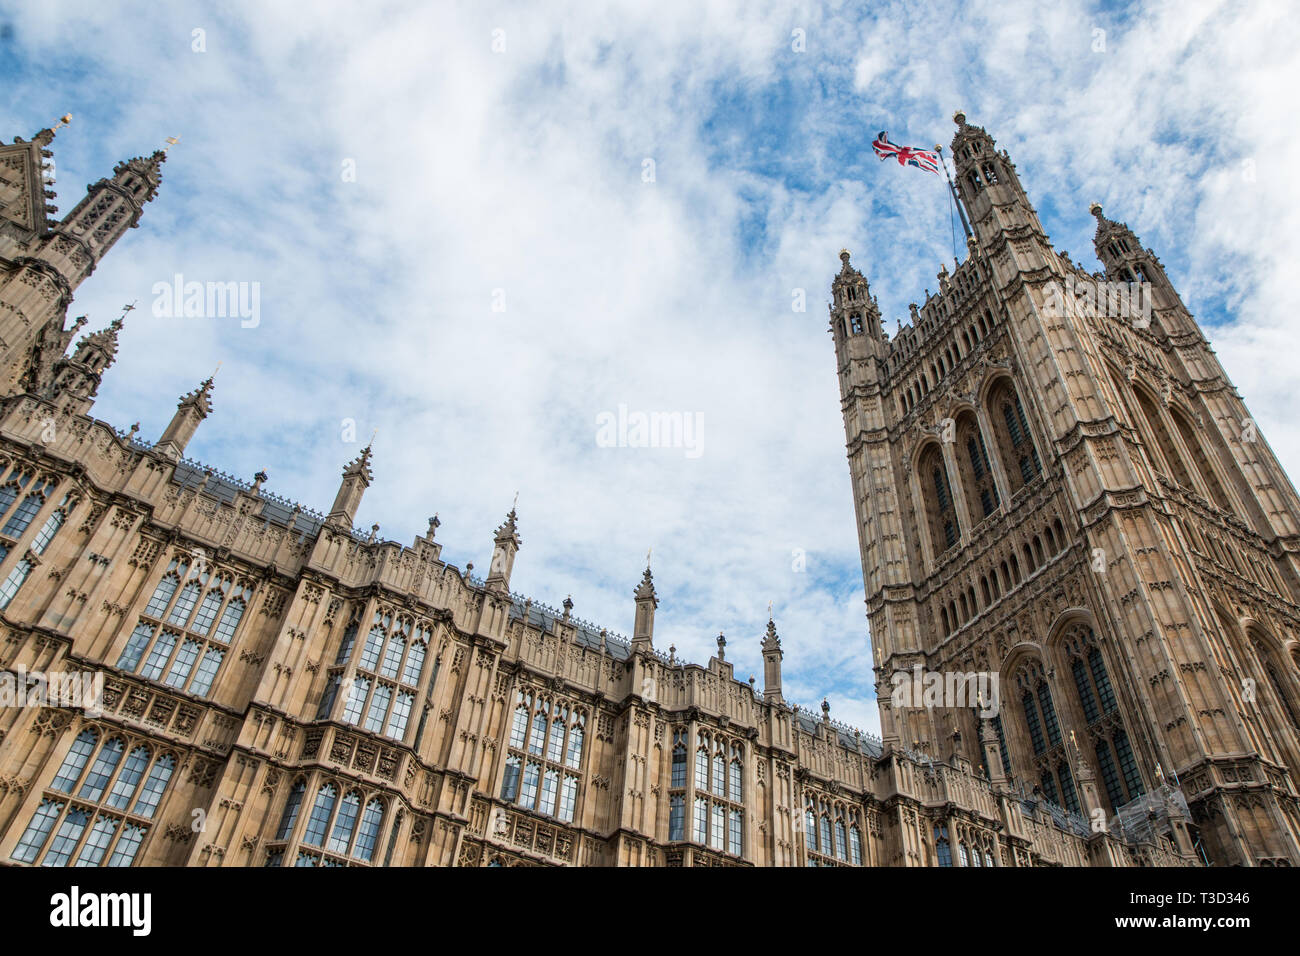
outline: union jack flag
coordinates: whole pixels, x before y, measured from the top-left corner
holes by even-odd
[[[887,132],[881,131],[872,143],[872,147],[878,157],[883,161],[891,157],[897,158],[900,165],[912,166],[938,174],[940,170],[938,153],[913,147],[900,146],[889,141]]]

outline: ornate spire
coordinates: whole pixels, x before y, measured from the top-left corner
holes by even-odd
[[[518,494],[516,493],[514,502],[504,521],[496,530],[494,537],[494,548],[486,583],[489,589],[504,595],[509,593],[509,581],[515,557],[520,547],[521,541],[517,531],[517,504]]]
[[[354,460],[348,463],[343,470],[340,487],[326,520],[328,525],[345,530],[352,529],[359,506],[365,491],[373,481],[373,474],[370,467],[372,455],[371,445],[367,444]]]
[[[209,376],[192,391],[182,396],[178,403],[176,412],[156,446],[158,452],[174,460],[182,456],[188,443],[202,420],[206,419],[212,410],[211,398],[215,377]]]
[[[849,249],[842,249],[840,253],[841,269],[832,282],[833,302],[831,308],[832,330],[836,338],[837,346],[847,338],[865,333],[877,339],[884,337],[877,300],[871,295],[868,282],[861,272],[852,266]]]
[[[368,443],[361,451],[358,456],[346,465],[342,474],[344,478],[355,477],[363,477],[367,485],[373,481],[373,474],[370,467],[372,459],[372,446]]]
[[[650,567],[647,565],[643,573],[643,578],[633,593],[638,602],[645,600],[653,601],[656,608],[657,606],[657,597],[655,591],[652,574]]]
[[[102,380],[102,373],[114,363],[118,348],[118,334],[124,322],[119,317],[102,330],[82,336],[71,357],[60,357],[54,365],[51,392],[54,397],[68,396],[78,404],[77,411],[83,413],[89,410]],[[80,316],[62,336],[64,346],[86,322],[86,316]]]
[[[762,643],[762,649],[765,653],[774,650],[780,652],[780,639],[773,619],[769,617],[765,636]]]
[[[649,554],[641,582],[634,591],[636,609],[632,645],[632,649],[650,651],[652,647],[655,611],[658,605],[652,574],[648,564]]]
[[[1141,252],[1142,248],[1140,241],[1126,223],[1114,221],[1104,215],[1102,205],[1097,202],[1090,203],[1089,212],[1098,220],[1094,236],[1094,244],[1099,260],[1105,263],[1108,258],[1118,258],[1127,253]],[[1112,248],[1107,248],[1118,239],[1127,240],[1126,245],[1116,245]]]
[[[782,703],[782,681],[781,664],[783,657],[780,640],[769,607],[769,620],[761,648],[764,661],[764,699],[771,702]]]

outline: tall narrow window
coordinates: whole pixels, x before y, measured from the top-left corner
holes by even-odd
[[[1035,478],[1041,470],[1040,460],[1034,444],[1019,395],[1008,379],[1004,379],[995,386],[988,398],[990,418],[995,433],[994,437],[1006,477],[1015,491]]]
[[[352,854],[354,858],[369,863],[373,858],[373,853],[379,837],[383,815],[383,804],[378,798],[374,798],[367,805],[361,821]]]
[[[958,525],[944,461],[938,445],[931,443],[922,454],[918,462],[918,477],[921,481],[926,514],[934,556],[938,558],[955,545],[959,537]]]
[[[351,842],[353,829],[360,811],[360,794],[356,791],[350,791],[340,804],[329,840],[326,848],[332,852],[346,854]]]
[[[291,790],[281,817],[276,833],[276,840],[285,840],[289,838],[295,824],[305,790],[305,781],[299,780]]]
[[[71,793],[98,741],[98,734],[94,729],[88,728],[79,733],[51,785],[52,789]]]
[[[998,496],[982,435],[975,415],[969,411],[960,413],[955,423],[959,477],[965,492],[968,512],[975,523],[991,515],[997,507]]]
[[[329,822],[332,817],[337,794],[337,790],[333,783],[326,783],[320,789],[307,824],[303,839],[304,844],[314,846],[321,846],[325,838]]]
[[[147,747],[141,746],[132,750],[116,781],[106,802],[107,807],[124,810],[129,807],[145,770],[148,766],[151,754]]]
[[[520,757],[512,754],[507,758],[501,796],[503,800],[514,801],[518,793],[522,762]]]
[[[935,825],[934,832],[936,855],[938,866],[943,867],[952,867],[953,861],[948,835],[947,826]]]
[[[685,839],[685,794],[674,794],[670,796],[669,841],[679,841]]]
[[[344,666],[350,658],[355,642],[358,629],[358,622],[354,620],[345,628],[335,662],[335,666]]]

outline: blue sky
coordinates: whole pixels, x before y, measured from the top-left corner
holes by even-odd
[[[824,309],[843,245],[870,280],[891,331],[952,256],[950,208],[937,178],[876,161],[868,144],[879,129],[913,146],[949,142],[958,106],[1009,150],[1056,246],[1092,265],[1093,199],[1158,252],[1286,466],[1300,462],[1300,431],[1294,421],[1295,260],[1300,256],[1300,150],[1292,119],[1298,29],[1285,3],[850,3],[458,4],[385,3],[364,14],[340,4],[113,5],[59,1],[0,5],[0,79],[8,92],[0,135],[28,137],[66,111],[75,119],[54,141],[59,206],[64,212],[119,159],[150,152],[175,135],[159,199],[79,291],[73,312],[100,328],[137,300],[94,414],[156,438],[182,395],[221,362],[213,413],[189,447],[190,456],[245,478],[266,466],[271,491],[326,510],[344,465],[376,427],[375,476],[356,523],[408,544],[436,510],[447,560],[487,568],[493,532],[518,490],[522,538],[513,587],[555,606],[572,593],[577,614],[626,634],[645,550],[653,545],[660,600],[656,645],[702,663],[723,629],[739,676],[762,675],[757,646],[771,600],[785,645],[786,695],[872,731],[878,727],[838,397]],[[260,282],[261,324],[152,316],[152,286],[179,273],[188,280]],[[619,407],[701,416],[703,451],[597,447],[596,416]],[[806,290],[807,312],[792,312],[794,289]],[[343,420],[354,420],[359,443],[343,441]]]

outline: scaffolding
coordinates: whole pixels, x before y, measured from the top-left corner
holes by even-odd
[[[1181,790],[1165,782],[1156,789],[1117,809],[1112,830],[1117,826],[1126,842],[1155,844],[1171,830],[1170,817],[1177,815],[1190,820],[1188,804]]]

